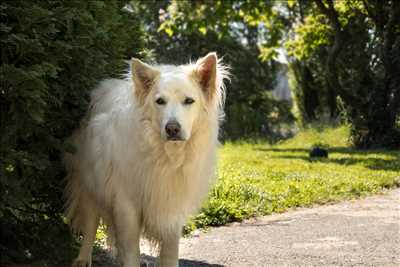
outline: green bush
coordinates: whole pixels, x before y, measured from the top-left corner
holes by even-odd
[[[13,262],[52,256],[57,260],[68,255],[73,240],[62,216],[63,205],[62,194],[64,171],[61,160],[61,154],[67,147],[62,142],[78,124],[83,113],[87,107],[89,91],[103,78],[117,76],[127,67],[124,61],[125,55],[138,55],[144,44],[144,32],[132,12],[124,11],[124,1],[98,1],[27,0],[23,1],[3,1],[0,5],[0,45],[1,49],[0,84],[0,206],[0,225],[1,229],[0,246],[1,262]]]

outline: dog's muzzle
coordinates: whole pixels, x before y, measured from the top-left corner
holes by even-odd
[[[172,141],[183,141],[183,139],[181,135],[181,125],[175,120],[168,122],[165,127],[165,131],[167,135],[167,140]]]

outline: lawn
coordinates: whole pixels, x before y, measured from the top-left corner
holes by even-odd
[[[336,128],[310,129],[303,131],[293,138],[272,146],[263,142],[254,143],[244,141],[224,144],[219,151],[219,166],[218,177],[207,201],[198,215],[193,217],[185,228],[185,232],[212,225],[220,225],[235,221],[240,221],[250,217],[270,214],[274,212],[282,212],[294,207],[304,207],[360,197],[381,192],[386,188],[399,186],[400,176],[400,152],[383,150],[353,150],[347,142],[349,128],[343,126]],[[316,145],[328,148],[330,158],[317,160],[311,160],[308,155],[310,148]]]

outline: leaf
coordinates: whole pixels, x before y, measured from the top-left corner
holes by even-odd
[[[207,28],[204,26],[200,27],[198,28],[200,29],[198,29],[200,33],[202,33],[204,36],[207,32]]]
[[[172,37],[174,33],[172,29],[170,28],[165,28],[164,30],[167,34],[167,35],[171,37],[171,35]]]

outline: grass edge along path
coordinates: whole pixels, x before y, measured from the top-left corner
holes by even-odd
[[[219,150],[219,159],[218,178],[210,192],[209,197],[198,215],[192,217],[184,228],[184,233],[189,233],[195,229],[221,225],[253,217],[282,212],[292,208],[309,206],[357,198],[382,192],[384,189],[399,186],[400,180],[400,152],[384,150],[355,150],[348,145],[347,140],[350,131],[347,126],[332,128],[308,129],[301,132],[293,138],[272,146],[266,143],[251,143],[244,141],[224,144]],[[312,160],[308,156],[309,150],[314,146],[321,146],[327,148],[329,152],[329,159]]]

